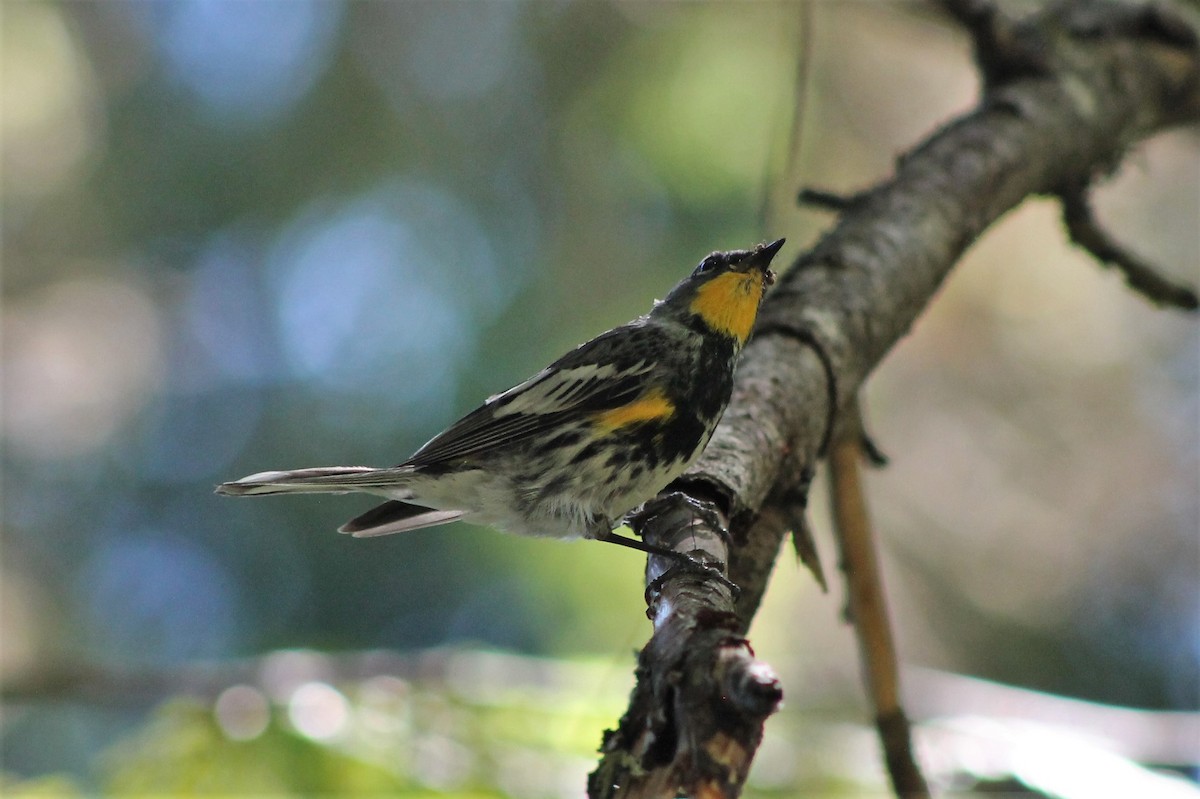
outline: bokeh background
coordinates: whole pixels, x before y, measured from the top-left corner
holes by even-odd
[[[382,771],[346,790],[477,790],[479,795],[577,795],[604,726],[613,726],[632,676],[632,651],[646,640],[639,558],[612,546],[527,540],[461,524],[380,540],[350,540],[332,529],[371,503],[351,496],[232,500],[212,495],[215,483],[273,467],[396,463],[455,418],[590,336],[643,312],[706,253],[787,235],[786,260],[832,222],[788,201],[801,184],[849,192],[886,178],[899,154],[973,102],[979,88],[964,35],[921,3],[374,3],[177,0],[173,2],[6,3],[2,9],[3,461],[0,675],[11,688],[0,722],[5,778],[64,791],[155,792],[202,739],[220,750],[235,787],[285,794],[300,770],[252,755],[278,702],[293,764],[334,751],[364,763],[346,719],[402,717],[408,756],[375,752]],[[920,718],[940,673],[955,672],[1095,702],[1162,711],[1197,711],[1200,685],[1200,330],[1196,317],[1155,309],[1066,243],[1052,202],[1030,201],[983,238],[866,388],[868,423],[892,465],[868,478],[903,660],[917,667],[909,708]],[[752,791],[875,789],[882,784],[866,716],[820,491],[812,509],[834,590],[826,596],[784,556],[752,635],[756,651],[784,675],[789,707],[764,744]],[[1096,200],[1113,233],[1181,281],[1200,283],[1200,148],[1195,130],[1166,133],[1135,149]],[[168,677],[200,664],[286,662],[311,678],[369,649],[399,653],[410,672],[350,688],[331,678],[283,681],[308,693],[260,688],[270,669],[245,676],[213,729],[209,705],[152,707],[186,690]],[[460,731],[461,705],[494,708],[515,694],[554,740],[492,752]],[[112,683],[112,674],[165,674],[163,683]],[[576,747],[562,766],[538,767],[556,746]],[[421,704],[416,687],[430,670],[443,676]],[[190,730],[189,748],[164,731]]]

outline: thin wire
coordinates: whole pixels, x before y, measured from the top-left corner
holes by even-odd
[[[808,101],[812,59],[813,0],[801,0],[799,7],[799,51],[797,55],[797,66],[794,79],[792,119],[782,173],[773,180],[771,175],[765,175],[760,216],[766,229],[763,233],[768,236],[777,235],[791,206],[795,192],[791,188],[795,183],[803,149],[805,113]],[[778,189],[778,182],[783,182],[784,189]]]

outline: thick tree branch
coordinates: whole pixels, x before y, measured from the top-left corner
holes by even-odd
[[[655,581],[662,596],[685,590],[671,584],[680,579],[701,601],[654,604],[655,633],[639,661],[638,684],[620,728],[606,736],[603,759],[590,786],[591,796],[737,795],[769,709],[762,703],[747,712],[727,698],[711,671],[731,641],[746,658],[751,650],[742,639],[758,606],[784,534],[795,525],[796,495],[805,491],[827,431],[829,415],[855,397],[868,374],[909,329],[962,253],[987,227],[1031,195],[1060,195],[1063,186],[1087,185],[1116,168],[1131,145],[1167,127],[1200,119],[1200,67],[1195,30],[1158,5],[1133,7],[1097,2],[1057,4],[1029,19],[1011,23],[989,3],[968,0],[945,3],[970,25],[985,78],[985,93],[976,110],[944,126],[899,160],[894,177],[869,191],[856,193],[833,229],[795,263],[763,306],[756,335],[744,353],[730,407],[703,457],[676,487],[730,522],[729,578],[742,589],[735,599],[722,582],[691,571]],[[727,554],[684,542],[683,548],[698,549],[706,562],[723,563]],[[727,763],[704,754],[728,748],[738,751]],[[702,718],[698,710],[710,712],[708,728],[684,727]],[[748,660],[747,674],[764,668]],[[687,696],[672,687],[691,686]],[[644,533],[661,541],[649,525]]]

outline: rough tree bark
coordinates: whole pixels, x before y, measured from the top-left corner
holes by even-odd
[[[756,660],[745,637],[786,531],[801,531],[808,485],[838,411],[853,401],[864,379],[911,326],[962,253],[987,227],[1031,195],[1062,197],[1067,230],[1075,242],[1124,272],[1130,286],[1158,304],[1195,309],[1197,295],[1164,279],[1105,236],[1089,212],[1085,194],[1094,180],[1112,172],[1133,144],[1168,127],[1200,120],[1200,58],[1196,21],[1167,6],[1085,2],[1056,3],[1021,21],[1009,20],[983,0],[944,0],[943,6],[972,32],[985,93],[974,111],[947,124],[899,160],[892,179],[847,199],[814,192],[807,199],[839,206],[839,221],[813,248],[799,257],[764,304],[755,336],[743,356],[731,405],[701,461],[634,521],[645,538],[713,565],[713,569],[687,569],[655,556],[647,565],[647,602],[655,633],[637,661],[637,685],[618,728],[605,733],[600,763],[588,782],[590,797],[726,797],[739,795],[768,718],[783,695],[770,667]]]

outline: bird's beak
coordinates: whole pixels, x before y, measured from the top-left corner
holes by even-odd
[[[743,269],[756,268],[764,273],[765,282],[769,285],[774,282],[775,276],[769,267],[774,257],[782,247],[787,239],[781,238],[769,244],[759,244],[742,263]]]

